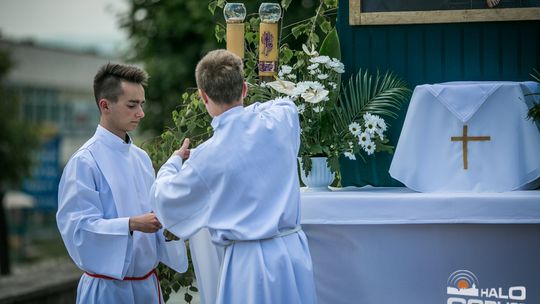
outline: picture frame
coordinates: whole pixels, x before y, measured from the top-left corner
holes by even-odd
[[[381,1],[379,0],[349,0],[349,25],[379,25],[402,24],[452,23],[467,22],[511,21],[518,20],[540,20],[540,7],[488,8],[490,9],[471,9],[408,11],[372,12],[362,12],[362,2],[367,1]]]

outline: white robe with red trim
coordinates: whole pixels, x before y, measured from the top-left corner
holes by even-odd
[[[159,289],[157,279],[153,274],[146,280],[120,281],[126,277],[142,277],[154,269],[160,261],[180,272],[184,272],[188,268],[184,242],[164,242],[162,231],[154,233],[144,233],[136,231],[131,235],[129,229],[129,217],[146,213],[151,211],[148,194],[154,180],[154,171],[148,155],[134,144],[126,143],[118,137],[99,125],[95,134],[72,157],[65,168],[59,186],[57,224],[67,249],[72,259],[80,269],[86,272],[118,279],[114,280],[95,278],[83,273],[78,288],[77,303],[159,303]]]

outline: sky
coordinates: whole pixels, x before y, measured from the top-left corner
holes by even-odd
[[[49,45],[67,46],[73,48],[92,49],[111,54],[127,46],[127,34],[119,28],[117,14],[127,10],[128,6],[127,0],[0,0],[0,33],[3,38],[19,40],[28,39]]]

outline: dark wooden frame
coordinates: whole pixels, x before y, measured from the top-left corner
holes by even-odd
[[[377,12],[363,13],[361,10],[361,0],[349,0],[349,25],[377,25],[400,24],[444,23],[469,22],[504,21],[523,20],[540,20],[540,7],[514,8],[471,9],[461,10],[446,10],[424,11],[386,12]]]

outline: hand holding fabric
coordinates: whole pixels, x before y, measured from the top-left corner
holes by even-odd
[[[157,216],[152,212],[144,214],[138,216],[134,216],[129,218],[129,227],[130,231],[140,231],[146,233],[154,233],[163,227],[157,218]]]

